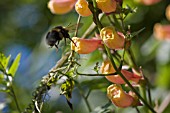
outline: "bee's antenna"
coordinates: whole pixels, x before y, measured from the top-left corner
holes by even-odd
[[[69,37],[69,39],[73,42],[76,47],[77,47],[76,43]]]

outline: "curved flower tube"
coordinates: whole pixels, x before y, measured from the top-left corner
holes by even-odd
[[[102,74],[106,74],[115,73],[116,72],[114,68],[109,60],[107,60],[103,62],[101,67],[100,70]],[[121,72],[125,77],[126,79],[132,81],[136,83],[140,82],[139,81],[142,77],[143,76],[139,76],[133,73],[123,69],[122,68]],[[105,76],[107,80],[108,80],[113,83],[120,84],[125,84],[125,81],[119,76],[121,75],[116,74],[118,75]]]
[[[90,16],[92,14],[89,8],[88,7],[88,2],[85,0],[78,0],[75,5],[75,9],[78,14],[82,16]]]
[[[74,51],[80,54],[88,54],[94,51],[102,45],[101,43],[102,41],[103,40],[94,38],[90,39],[86,39],[75,37],[74,37],[71,39],[75,42],[73,44],[71,41],[71,50],[75,50]]]
[[[76,2],[76,0],[50,0],[48,3],[48,7],[53,14],[63,14],[67,13],[72,10]]]
[[[112,102],[114,104],[118,107],[122,107],[123,108],[127,107],[132,106],[133,102],[134,102],[134,98],[130,95],[124,92],[120,85],[114,84],[110,85],[107,89],[107,95],[108,97]]]
[[[158,23],[154,25],[154,34],[157,39],[162,40],[170,40],[170,25],[162,25]]]
[[[110,27],[104,27],[100,32],[100,36],[107,47],[111,49],[122,49],[124,46],[125,40],[124,36],[119,34],[116,32],[114,27],[108,26]]]
[[[98,8],[102,10],[102,12],[106,13],[110,13],[115,11],[116,9],[116,1],[114,0],[96,0],[96,1]]]

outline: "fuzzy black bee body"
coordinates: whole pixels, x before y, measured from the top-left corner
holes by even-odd
[[[71,39],[69,34],[69,30],[68,30],[65,28],[61,26],[58,26],[54,28],[50,31],[48,33],[46,37],[46,43],[51,47],[56,46],[54,47],[58,48],[58,45],[60,41],[64,38],[64,39],[66,43],[66,38],[70,39],[73,43],[74,43],[72,39]]]

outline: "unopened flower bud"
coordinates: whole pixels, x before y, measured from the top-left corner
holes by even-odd
[[[94,38],[92,39],[86,39],[75,37],[72,38],[72,39],[74,42],[75,43],[71,42],[71,50],[73,50],[78,53],[81,54],[88,54],[94,51],[101,46],[101,41],[103,40]]]
[[[85,0],[78,0],[75,5],[75,9],[78,14],[82,16],[88,16],[92,14],[89,8],[88,7],[88,2]]]
[[[105,13],[110,13],[115,11],[116,9],[116,1],[114,0],[96,0],[97,5],[99,9],[100,9]]]
[[[115,28],[110,26],[111,27],[104,27],[100,32],[100,36],[107,47],[111,49],[122,49],[124,47],[125,39],[123,36],[124,35],[119,35],[115,30]]]
[[[53,14],[63,14],[67,13],[72,10],[75,4],[76,0],[50,0],[48,3],[48,7]]]

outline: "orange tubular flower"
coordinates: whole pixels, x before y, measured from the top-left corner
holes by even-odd
[[[166,9],[166,17],[170,22],[170,5],[168,5]]]
[[[123,36],[118,34],[115,30],[115,28],[110,26],[111,27],[104,27],[100,32],[100,36],[105,44],[106,44],[107,47],[111,49],[122,49],[124,47],[125,39]]]
[[[112,102],[114,104],[118,107],[122,107],[123,108],[127,107],[132,106],[132,105],[134,102],[134,98],[130,95],[124,92],[120,85],[114,84],[110,85],[107,89],[107,95],[108,97]]]
[[[63,14],[67,13],[72,10],[76,2],[76,0],[50,0],[48,3],[48,7],[53,14]]]
[[[115,70],[112,65],[110,61],[108,60],[107,60],[103,62],[101,67],[100,70],[102,74],[106,74],[115,73]],[[121,72],[125,77],[126,79],[132,81],[136,83],[140,82],[139,81],[142,77],[135,74],[126,70],[122,69]],[[125,84],[124,80],[119,76],[121,75],[116,74],[118,75],[105,76],[107,80],[108,80],[113,83],[120,84]]]
[[[78,53],[81,54],[88,54],[94,51],[101,46],[101,44],[102,40],[100,39],[92,38],[94,39],[84,39],[76,37],[74,37],[71,39],[75,42],[73,44],[71,41],[71,50],[73,50]]]
[[[85,0],[78,0],[75,5],[75,9],[78,14],[82,16],[88,16],[92,14],[89,8],[88,7],[88,2]]]
[[[103,12],[108,13],[114,12],[116,9],[116,1],[114,0],[96,0],[96,1],[98,8],[102,10]]]
[[[170,25],[162,25],[158,23],[154,25],[154,34],[157,39],[162,40],[170,40]]]

